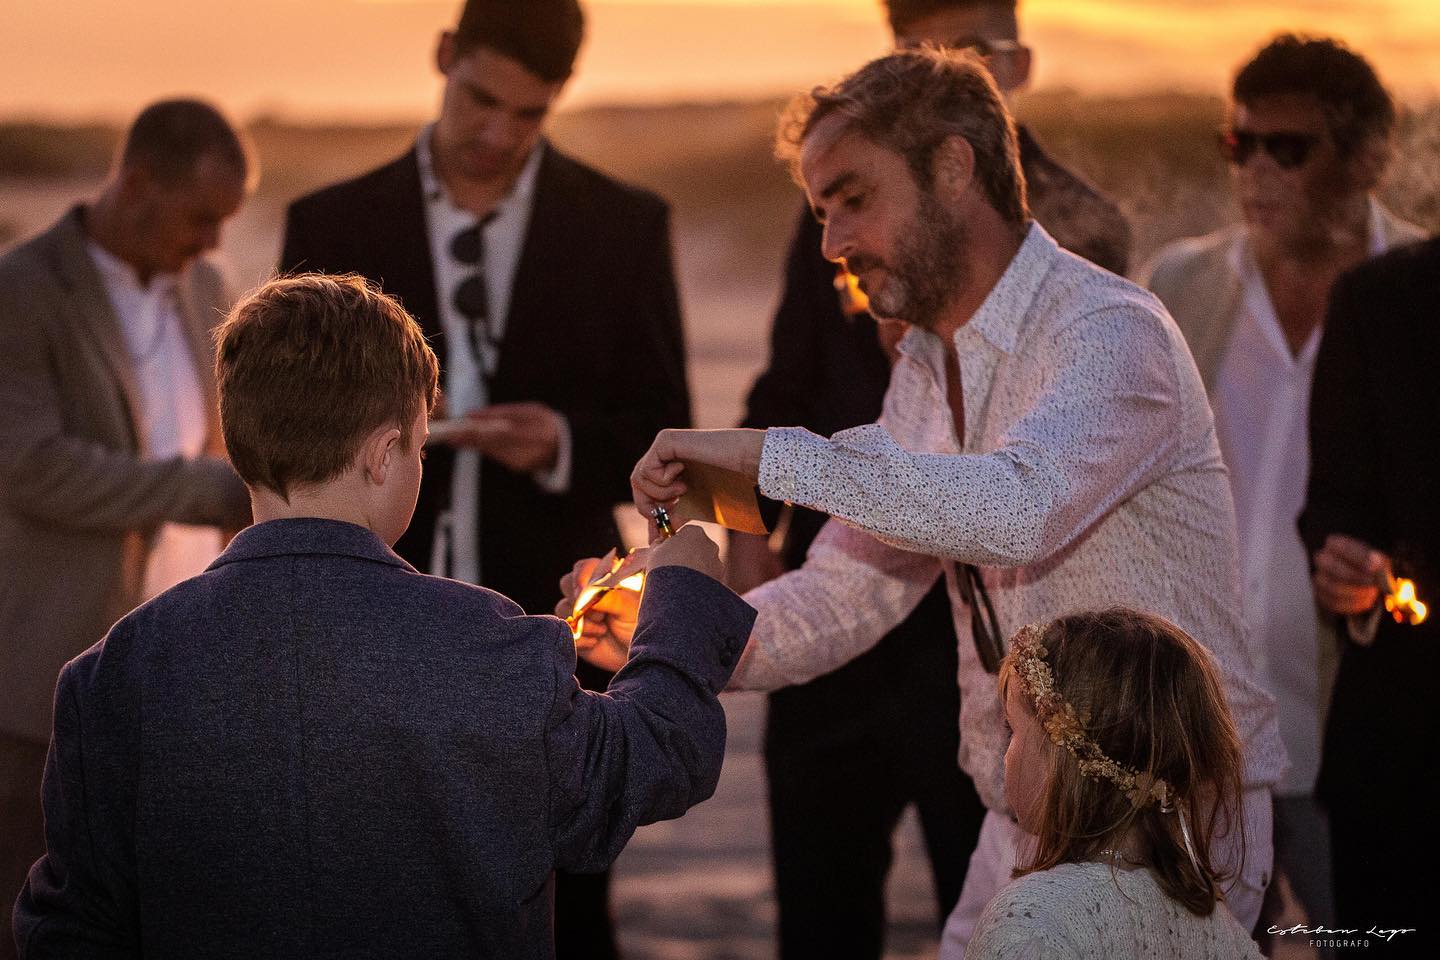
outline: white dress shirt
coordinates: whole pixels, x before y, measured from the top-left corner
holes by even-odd
[[[1247,785],[1273,785],[1286,765],[1270,698],[1259,684],[1241,615],[1233,508],[1206,395],[1190,354],[1172,320],[1151,294],[1058,248],[1043,228],[1033,224],[1021,249],[977,313],[956,334],[966,417],[964,449],[959,449],[946,400],[942,341],[917,328],[903,338],[880,423],[844,431],[827,440],[795,427],[767,430],[759,473],[763,493],[832,514],[803,567],[754,590],[745,598],[761,612],[734,683],[741,688],[772,689],[817,677],[858,656],[907,615],[942,571],[948,582],[959,645],[961,763],[989,808],[1004,812],[1003,755],[1009,740],[995,678],[979,663],[952,561],[978,563],[1006,639],[1025,624],[1117,604],[1155,612],[1180,626],[1214,653],[1243,744]]]
[[[133,267],[92,241],[87,246],[122,331],[133,365],[143,423],[137,425],[143,437],[141,455],[150,461],[204,455],[208,422],[203,391],[176,300],[176,276],[168,274],[155,275],[147,286],[142,286]],[[147,599],[190,577],[200,574],[219,554],[224,544],[218,528],[166,523],[158,529],[146,565],[144,592]]]
[[[1289,345],[1245,233],[1241,232],[1230,250],[1230,262],[1243,291],[1230,338],[1221,354],[1212,395],[1217,435],[1229,471],[1237,518],[1245,620],[1252,636],[1261,680],[1275,697],[1279,728],[1292,766],[1276,791],[1285,796],[1312,794],[1319,769],[1323,739],[1318,626],[1307,551],[1298,531],[1297,518],[1304,505],[1308,474],[1308,418],[1310,394],[1321,331],[1318,325],[1296,354]],[[1384,252],[1382,233],[1374,224],[1379,205],[1372,205],[1371,255]]]
[[[509,194],[501,200],[483,229],[483,269],[488,297],[488,325],[494,343],[482,345],[483,356],[477,356],[466,317],[454,305],[455,290],[476,268],[456,260],[449,252],[454,236],[480,223],[480,216],[453,203],[434,169],[431,141],[434,125],[427,125],[418,135],[416,147],[440,323],[445,336],[446,354],[443,386],[447,417],[459,417],[489,405],[486,378],[493,376],[499,362],[499,344],[504,338],[515,280],[532,213],[535,187],[545,146],[542,142],[532,151]],[[450,508],[438,515],[430,572],[471,583],[480,583],[480,453],[474,449],[456,450]],[[550,494],[568,490],[571,472],[572,442],[568,423],[561,417],[560,443],[554,468],[534,474],[535,482]]]

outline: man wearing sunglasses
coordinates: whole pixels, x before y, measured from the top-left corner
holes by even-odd
[[[814,681],[776,692],[769,697],[764,746],[781,958],[878,958],[883,952],[886,929],[885,883],[893,855],[891,838],[907,806],[914,804],[932,871],[939,926],[959,897],[984,810],[969,778],[956,764],[958,695],[955,638],[944,584],[940,582],[896,629],[863,657]],[[784,293],[774,319],[770,362],[751,390],[744,422],[746,427],[803,426],[825,436],[877,419],[889,378],[896,323],[878,325],[867,313],[863,297],[820,252],[821,227],[807,209],[802,211],[786,262]],[[1028,83],[1032,53],[1019,39],[1016,0],[889,0],[884,4],[897,46],[910,48],[928,42],[979,53],[1003,94],[1013,93]],[[1021,125],[1018,149],[1033,213],[1061,245],[1118,274],[1127,270],[1130,227],[1114,203],[1051,158]],[[827,518],[821,513],[795,507],[778,555],[763,538],[731,534],[732,585],[742,591],[799,566]],[[899,724],[908,730],[903,739],[886,735]]]
[[[660,427],[690,418],[678,300],[672,267],[666,205],[650,194],[619,184],[558,151],[543,136],[544,120],[571,75],[583,35],[583,14],[576,0],[468,0],[455,30],[442,34],[435,56],[445,86],[439,116],[421,131],[412,150],[384,167],[298,200],[289,210],[281,268],[362,273],[399,298],[421,324],[440,361],[447,424],[431,424],[432,441],[414,520],[394,549],[420,570],[497,589],[534,615],[552,611],[555,583],[578,555],[601,554],[620,542],[612,507],[627,494],[627,471]],[[556,894],[557,956],[602,958],[616,954],[607,901],[607,875],[560,875]],[[591,688],[604,690],[610,674],[581,663],[578,676]]]
[[[1339,647],[1329,618],[1319,614],[1312,597],[1309,558],[1296,524],[1306,491],[1308,403],[1325,307],[1335,277],[1365,259],[1422,234],[1384,209],[1372,195],[1387,163],[1395,106],[1368,62],[1335,40],[1281,35],[1264,47],[1235,77],[1228,124],[1218,141],[1230,168],[1242,221],[1207,236],[1181,241],[1161,251],[1150,273],[1149,287],[1161,297],[1187,338],[1208,391],[1236,503],[1246,615],[1265,683],[1277,699],[1277,711],[1292,768],[1275,793],[1276,868],[1286,873],[1311,922],[1333,922],[1331,870],[1325,818],[1313,796],[1320,760],[1323,719]],[[1267,912],[1277,906],[1274,884]]]

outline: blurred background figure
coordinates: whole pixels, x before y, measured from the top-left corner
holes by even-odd
[[[9,914],[30,864],[45,852],[39,794],[56,680],[61,665],[99,640],[115,620],[149,597],[203,570],[220,552],[226,530],[249,524],[249,498],[225,459],[215,406],[210,332],[230,305],[219,273],[200,256],[218,245],[222,225],[241,207],[251,180],[251,163],[232,125],[208,103],[172,99],[146,107],[130,127],[112,173],[93,203],[74,206],[51,228],[0,257],[0,566],[7,580],[0,616],[0,897],[6,935],[0,938],[0,957],[13,956]]]
[[[1301,528],[1315,560],[1315,596],[1326,613],[1341,620],[1343,649],[1325,736],[1318,792],[1328,811],[1334,864],[1336,927],[1376,923],[1415,930],[1382,945],[1386,956],[1436,956],[1434,905],[1440,887],[1433,870],[1440,857],[1440,833],[1433,822],[1440,803],[1435,777],[1440,710],[1433,681],[1440,672],[1440,485],[1440,447],[1423,439],[1440,416],[1440,322],[1440,238],[1395,250],[1342,276],[1335,284],[1316,363],[1310,421],[1310,479]],[[1413,580],[1430,613],[1422,624],[1401,623],[1382,608],[1386,572]]]
[[[885,886],[892,858],[892,836],[907,805],[916,805],[936,891],[936,931],[957,901],[984,812],[970,778],[958,766],[958,691],[956,642],[944,583],[938,582],[909,617],[870,652],[820,679],[769,695],[765,734],[765,766],[771,813],[771,842],[782,957],[877,958],[883,953],[886,923]],[[891,351],[903,326],[890,320],[877,326],[848,275],[820,253],[821,226],[808,210],[803,210],[790,246],[781,301],[772,323],[770,363],[751,389],[743,425],[757,428],[801,425],[823,436],[878,419],[890,375]],[[916,46],[926,42],[975,50],[984,58],[1002,92],[1011,93],[1027,84],[1032,52],[1019,41],[1015,0],[890,0],[885,5],[897,46]],[[1063,244],[1119,274],[1127,268],[1130,229],[1116,205],[1045,154],[1023,126],[1019,130],[1021,159],[1035,215]],[[827,517],[811,510],[794,508],[778,554],[761,537],[731,534],[731,585],[742,592],[800,565]]]
[[[547,114],[570,78],[583,36],[583,13],[575,0],[469,0],[456,27],[440,36],[435,62],[445,79],[440,112],[403,156],[361,176],[302,198],[289,207],[281,269],[362,273],[399,298],[421,324],[440,360],[447,430],[435,428],[415,518],[395,549],[421,571],[495,588],[535,615],[552,612],[559,580],[579,556],[600,555],[621,542],[612,507],[627,495],[629,469],[660,428],[690,422],[680,314],[671,261],[667,206],[656,196],[613,181],[556,150],[542,135]],[[606,958],[617,954],[609,911],[607,874],[559,874],[556,893],[556,941],[558,957]],[[603,690],[610,675],[582,663],[578,674],[590,688]]]
[[[1266,686],[1274,693],[1291,770],[1276,791],[1275,812],[1276,864],[1312,923],[1349,919],[1334,916],[1326,821],[1314,795],[1321,754],[1321,734],[1338,647],[1328,618],[1318,617],[1311,591],[1309,556],[1295,523],[1304,503],[1307,465],[1307,414],[1326,301],[1336,276],[1368,257],[1423,234],[1382,207],[1373,195],[1389,158],[1397,111],[1369,62],[1334,39],[1283,35],[1274,39],[1237,73],[1222,148],[1231,168],[1243,221],[1202,237],[1177,242],[1158,253],[1149,282],[1182,328],[1206,384],[1236,503],[1246,617]],[[1279,884],[1272,884],[1261,931],[1277,918]]]

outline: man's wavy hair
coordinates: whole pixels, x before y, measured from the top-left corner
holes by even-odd
[[[916,20],[935,14],[955,9],[1005,8],[1013,15],[1017,5],[1017,0],[885,0],[887,16],[892,29],[897,32]]]
[[[313,273],[273,279],[236,305],[216,332],[216,374],[222,431],[232,465],[246,484],[268,488],[286,499],[294,488],[326,483],[350,469],[364,439],[378,427],[394,424],[401,430],[400,449],[409,450],[411,426],[422,411],[432,412],[437,398],[438,362],[419,325],[398,302],[358,275],[333,276]]]
[[[1235,102],[1250,105],[1263,98],[1280,95],[1309,95],[1318,101],[1325,116],[1327,128],[1341,158],[1349,159],[1377,141],[1388,141],[1397,121],[1396,105],[1369,62],[1337,39],[1286,34],[1276,36],[1238,71],[1231,92]]]
[[[1162,890],[1196,916],[1208,916],[1223,897],[1221,883],[1228,876],[1210,859],[1214,839],[1234,835],[1235,849],[1243,855],[1244,837],[1241,817],[1242,759],[1240,743],[1209,653],[1182,630],[1162,618],[1120,607],[1062,617],[1047,626],[1039,639],[1057,691],[1082,720],[1084,731],[1112,761],[1168,783],[1191,828],[1198,867],[1187,855],[1177,812],[1164,812],[1156,802],[1139,808],[1112,781],[1083,776],[1075,755],[1051,743],[1035,856],[1016,870],[1017,876],[1072,862],[1099,860],[1133,830],[1139,835],[1143,860]],[[1009,684],[1020,682],[1009,656],[998,675],[1003,699]]]
[[[1026,186],[1021,168],[1015,125],[987,69],[977,55],[926,45],[916,49],[899,51],[873,61],[831,87],[818,87],[792,101],[782,118],[777,133],[777,156],[789,165],[798,182],[798,163],[803,143],[822,121],[833,115],[844,116],[848,125],[868,140],[903,156],[918,186],[928,191],[934,186],[934,159],[941,145],[952,136],[963,137],[975,153],[975,176],[986,200],[1005,221],[1021,227],[1028,221]]]

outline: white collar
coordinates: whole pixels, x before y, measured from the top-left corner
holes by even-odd
[[[152,275],[150,285],[141,285],[138,272],[131,264],[112,253],[92,238],[87,238],[87,250],[106,284],[120,283],[141,293],[164,293],[173,290],[177,281],[177,275],[173,273],[159,273]]]
[[[435,126],[433,122],[422,127],[417,137],[415,147],[422,192],[428,204],[443,200],[454,205],[435,169],[431,143]],[[531,152],[506,196],[497,205],[496,212],[517,205],[528,205],[534,194],[540,163],[549,142],[542,138]]]

